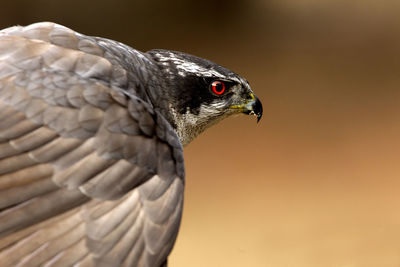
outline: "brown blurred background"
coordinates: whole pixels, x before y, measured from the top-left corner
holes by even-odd
[[[23,25],[44,20],[58,22],[86,34],[103,36],[121,41],[141,50],[163,48],[183,51],[207,58],[226,66],[246,77],[264,104],[264,116],[260,124],[256,126],[255,119],[245,116],[232,118],[212,128],[185,149],[187,180],[184,217],[177,244],[170,259],[170,267],[243,267],[400,267],[400,2],[396,0],[324,0],[263,0],[243,1],[237,0],[169,1],[99,0],[95,1],[16,0],[1,3],[0,28],[18,24]]]

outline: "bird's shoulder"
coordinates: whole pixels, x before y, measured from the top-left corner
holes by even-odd
[[[156,76],[158,68],[149,55],[120,42],[105,38],[85,35],[62,25],[51,22],[40,22],[25,26],[14,26],[0,31],[0,42],[3,44],[1,52],[3,56],[8,53],[13,54],[14,62],[19,68],[38,68],[39,63],[43,66],[55,70],[73,72],[85,78],[95,79],[110,86],[112,88],[121,89],[151,104],[147,91],[149,86],[156,86],[154,77]],[[18,54],[18,47],[29,47],[29,49],[19,49],[21,56],[25,56],[26,61],[15,55]],[[4,51],[6,47],[8,51]]]

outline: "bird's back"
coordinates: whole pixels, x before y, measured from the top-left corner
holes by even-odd
[[[39,23],[24,27],[13,27],[0,32],[0,248],[0,266],[158,266],[165,263],[174,243],[178,230],[182,208],[184,176],[182,149],[177,136],[169,124],[159,112],[155,111],[147,96],[146,89],[151,78],[152,63],[144,54],[117,42],[101,38],[84,36],[65,27],[52,23]]]

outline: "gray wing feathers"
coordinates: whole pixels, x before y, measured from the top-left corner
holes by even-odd
[[[77,208],[70,211],[41,223],[12,234],[1,240],[0,247],[5,248],[2,252],[0,259],[1,266],[39,266],[42,262],[51,261],[56,255],[58,251],[69,256],[70,264],[79,261],[88,251],[84,246],[83,238],[84,234],[83,224]],[[82,248],[71,256],[68,250],[75,247]],[[64,237],[72,233],[71,237],[63,243]],[[23,241],[14,246],[8,246],[19,240]],[[58,243],[57,249],[53,248],[55,243]],[[69,266],[67,264],[63,265],[53,265],[56,266]],[[46,255],[42,254],[46,251]]]
[[[151,200],[147,200],[145,196],[139,192],[141,188],[150,186],[151,179],[140,187],[132,191],[121,200],[111,201],[115,203],[106,202],[96,203],[86,206],[85,212],[84,216],[88,226],[88,245],[93,253],[95,261],[102,266],[109,266],[111,263],[124,266],[159,266],[164,260],[162,256],[168,253],[172,248],[173,242],[169,241],[175,239],[178,231],[182,208],[183,200],[182,191],[178,192],[176,190],[183,190],[183,184],[182,179],[176,177],[172,186],[165,191],[163,197],[157,199],[160,213],[158,216],[152,216],[151,211]],[[103,222],[107,222],[106,226]]]
[[[176,134],[162,116],[153,110],[151,105],[131,94],[125,96],[124,87],[130,84],[126,70],[115,62],[104,57],[107,53],[96,43],[95,39],[78,34],[67,28],[51,23],[42,23],[24,27],[13,27],[0,32],[0,266],[7,266],[143,266],[158,266],[163,263],[171,250],[178,231],[182,209],[184,177],[182,149]]]

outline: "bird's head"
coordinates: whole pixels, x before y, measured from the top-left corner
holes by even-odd
[[[166,87],[162,93],[168,97],[168,110],[170,114],[166,116],[174,126],[183,145],[187,144],[200,133],[210,126],[230,115],[240,113],[253,115],[257,117],[257,122],[261,119],[263,110],[261,102],[253,92],[245,79],[228,69],[208,60],[184,53],[167,50],[152,50],[148,52],[157,63],[166,82]]]

